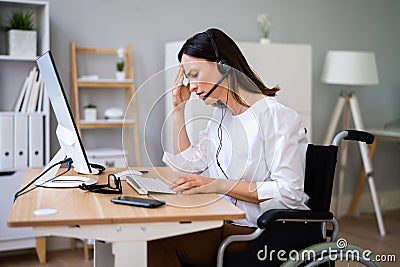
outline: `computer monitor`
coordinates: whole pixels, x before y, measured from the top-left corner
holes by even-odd
[[[36,60],[39,69],[44,83],[44,87],[49,98],[56,118],[58,123],[56,134],[61,148],[48,165],[49,167],[54,163],[62,160],[66,157],[71,158],[73,162],[72,164],[75,171],[81,174],[95,174],[99,171],[97,169],[91,168],[74,119],[63,88],[54,60],[50,51],[49,50]],[[39,180],[36,185],[40,184],[41,186],[56,187],[59,185],[63,187],[74,187],[78,185],[81,180],[87,184],[96,182],[83,177],[71,176],[75,180],[70,183],[42,183],[48,179],[54,176],[56,172],[51,171]]]

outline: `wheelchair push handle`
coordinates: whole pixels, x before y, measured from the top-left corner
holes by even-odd
[[[346,130],[337,134],[334,139],[332,143],[333,145],[337,145],[340,143],[341,139],[348,140],[364,142],[368,144],[372,144],[374,140],[374,135],[370,133],[362,131],[356,130]]]
[[[368,144],[372,144],[374,140],[374,135],[370,133],[362,131],[354,130],[347,130],[348,134],[349,135],[345,138],[343,139],[348,140],[352,140],[364,142]]]

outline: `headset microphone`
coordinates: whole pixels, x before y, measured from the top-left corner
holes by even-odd
[[[231,70],[231,68],[229,68],[223,75],[210,90],[202,99],[204,102],[211,94],[222,82],[227,76]]]

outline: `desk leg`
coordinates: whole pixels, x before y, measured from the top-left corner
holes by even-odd
[[[36,251],[39,261],[41,264],[45,264],[46,262],[46,237],[36,237]]]
[[[94,267],[110,267],[114,266],[114,258],[112,254],[111,244],[100,241],[95,240],[94,245],[94,253],[93,257],[94,259]]]
[[[112,244],[98,241],[96,239],[94,249],[94,267],[112,267],[110,266],[118,267],[131,267],[133,262],[135,267],[147,267],[147,241],[121,241],[113,242]]]
[[[58,226],[54,226],[34,227],[34,230],[39,233],[45,233],[59,236],[79,238],[91,238],[95,239],[94,256],[94,267],[129,267],[133,266],[138,267],[146,267],[147,261],[147,241],[195,232],[221,227],[223,224],[223,220],[210,220],[208,221],[194,221],[190,223],[170,222],[159,222],[120,224],[90,225],[81,225],[80,227]],[[105,240],[105,243],[96,240]]]
[[[117,242],[113,243],[112,250],[115,257],[114,267],[132,267],[132,259],[134,259],[135,266],[140,267],[147,267],[147,241],[127,241],[125,242]]]

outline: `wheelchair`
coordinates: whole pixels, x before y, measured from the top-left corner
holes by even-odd
[[[350,244],[344,239],[338,239],[339,224],[331,212],[329,212],[339,144],[343,139],[364,142],[371,144],[375,138],[371,133],[353,130],[347,130],[337,134],[330,146],[324,146],[309,144],[307,148],[304,190],[310,198],[307,205],[311,210],[272,209],[267,211],[260,216],[257,221],[258,228],[251,235],[233,235],[226,238],[221,244],[218,252],[217,267],[232,267],[283,266],[288,267],[297,266],[333,266],[340,261],[344,262],[346,266],[352,266],[353,262],[357,266],[382,266],[375,259],[371,252]],[[232,242],[249,241],[249,246],[246,252],[242,254],[229,254],[225,250]]]

